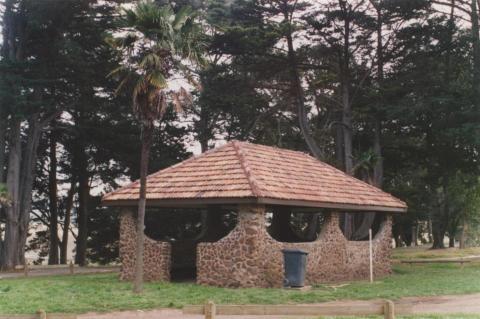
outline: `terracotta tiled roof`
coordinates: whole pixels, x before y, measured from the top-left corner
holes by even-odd
[[[295,151],[237,141],[233,141],[224,145],[148,176],[147,181],[147,202],[153,205],[176,206],[181,204],[244,203],[249,202],[297,206],[334,208],[358,210],[405,211],[407,206],[404,202],[381,190],[348,175],[343,172],[304,153]],[[104,196],[103,203],[111,206],[132,204],[138,199],[139,182],[137,181]]]

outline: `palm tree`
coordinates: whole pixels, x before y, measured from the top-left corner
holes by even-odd
[[[193,64],[201,64],[204,45],[202,27],[196,20],[196,15],[190,7],[184,7],[175,13],[170,5],[159,6],[152,1],[148,0],[139,3],[132,9],[125,10],[120,22],[122,27],[118,33],[124,35],[120,37],[110,37],[108,42],[121,54],[122,63],[118,68],[112,71],[110,75],[121,79],[117,89],[117,93],[123,89],[131,89],[133,110],[141,124],[140,193],[138,205],[137,224],[136,263],[134,285],[134,292],[140,293],[143,288],[144,221],[146,200],[146,180],[148,168],[148,163],[153,131],[155,122],[161,120],[169,105],[173,105],[176,110],[180,110],[184,104],[190,102],[190,96],[185,89],[169,90],[169,80],[175,75],[184,74],[187,79],[191,78],[187,69]]]

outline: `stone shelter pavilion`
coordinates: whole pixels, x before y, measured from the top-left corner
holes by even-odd
[[[367,212],[378,212],[383,218],[373,239],[374,272],[376,277],[388,275],[392,271],[390,262],[392,214],[406,212],[407,206],[403,201],[310,156],[301,152],[237,141],[233,141],[167,168],[147,177],[147,207],[164,209],[185,208],[198,209],[228,207],[236,212],[236,226],[226,235],[213,241],[196,243],[194,255],[197,283],[225,287],[280,287],[283,280],[283,262],[281,250],[285,248],[297,248],[308,251],[306,285],[361,279],[367,279],[369,275],[369,241],[348,241],[340,230],[340,217],[343,213],[360,214]],[[129,280],[133,278],[135,258],[135,215],[139,194],[139,182],[137,181],[104,195],[103,205],[121,208],[120,235],[121,280]],[[271,236],[267,228],[267,212],[290,212],[295,210],[307,213],[323,212],[324,220],[317,239],[307,242],[282,242]],[[170,280],[172,243],[165,241],[157,241],[147,237],[145,241],[144,260],[145,280]]]

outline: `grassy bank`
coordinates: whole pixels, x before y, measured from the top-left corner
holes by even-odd
[[[406,247],[398,248],[394,249],[393,255],[393,259],[418,259],[441,258],[450,258],[472,256],[480,256],[480,247],[471,247],[463,249],[451,248],[431,250],[429,245],[423,245],[425,246],[413,247]]]
[[[187,304],[203,304],[208,298],[218,303],[245,303],[268,304],[291,303],[312,303],[340,299],[362,299],[385,298],[395,299],[405,296],[426,296],[431,295],[480,293],[480,264],[469,264],[462,271],[458,265],[438,264],[413,266],[395,265],[393,275],[371,284],[364,282],[357,282],[342,286],[319,286],[305,292],[280,289],[228,289],[200,286],[187,283],[146,283],[144,295],[131,294],[131,284],[118,281],[117,276],[112,274],[36,277],[0,280],[0,313],[6,314],[25,313],[32,313],[41,308],[49,312],[81,313],[89,311],[107,311],[133,309],[144,309],[160,307],[181,307]]]

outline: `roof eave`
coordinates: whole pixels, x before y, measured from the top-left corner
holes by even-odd
[[[204,207],[210,205],[254,204],[277,205],[316,208],[326,208],[350,211],[370,211],[396,213],[406,213],[407,207],[402,207],[374,205],[364,205],[341,203],[336,203],[312,201],[298,200],[279,199],[263,197],[242,197],[240,198],[195,198],[161,199],[147,199],[147,206],[152,207]],[[102,205],[112,207],[130,207],[138,205],[138,200],[133,199],[123,200],[110,200],[106,199],[102,201]]]
[[[400,207],[376,205],[365,205],[342,203],[322,202],[316,201],[294,200],[281,199],[269,198],[258,198],[257,203],[261,204],[272,205],[282,205],[300,207],[323,208],[327,208],[343,210],[350,211],[367,211],[384,212],[399,213],[403,213],[407,212],[408,207]]]

